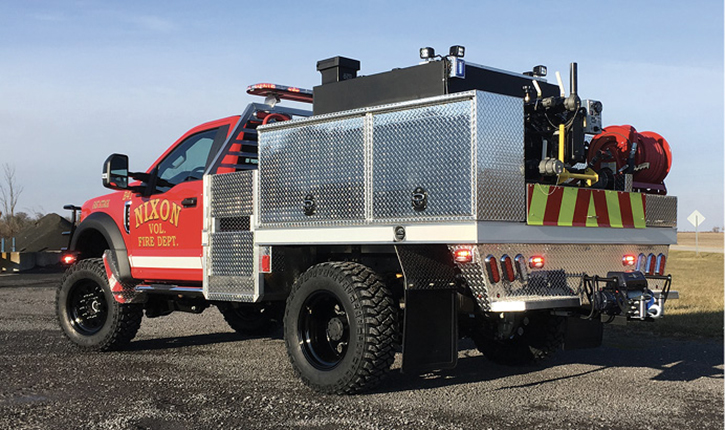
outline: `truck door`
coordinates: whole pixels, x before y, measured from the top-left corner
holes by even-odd
[[[181,283],[200,284],[203,278],[202,267],[203,175],[226,139],[238,118],[234,117],[200,126],[187,133],[160,158],[149,171],[151,177],[146,187],[153,187],[143,195],[133,196],[128,204],[128,248],[133,277],[150,282]]]

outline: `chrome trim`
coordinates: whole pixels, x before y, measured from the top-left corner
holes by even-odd
[[[518,300],[516,301],[495,301],[490,304],[490,312],[518,312],[539,309],[546,309],[565,308],[578,307],[582,304],[578,297],[549,298],[542,300],[534,297],[529,301]]]

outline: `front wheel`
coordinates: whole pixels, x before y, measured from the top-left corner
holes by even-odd
[[[339,394],[352,393],[368,389],[380,382],[393,363],[398,336],[396,304],[390,292],[377,275],[364,265],[350,262],[330,262],[316,265],[305,272],[294,285],[288,298],[284,321],[284,335],[289,358],[296,374],[311,388],[324,393]]]
[[[141,323],[143,308],[142,304],[120,304],[116,302],[110,289],[102,259],[85,259],[70,267],[64,275],[56,294],[56,313],[61,327],[66,337],[82,349],[103,351],[119,349],[128,344],[135,335]]]

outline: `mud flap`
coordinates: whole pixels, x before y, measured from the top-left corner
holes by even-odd
[[[589,320],[575,316],[567,318],[567,328],[564,343],[564,350],[568,350],[594,348],[601,346],[603,334],[603,323],[598,319]]]
[[[454,263],[446,245],[427,245],[423,246],[409,245],[400,245],[396,247],[405,278],[405,306],[403,340],[403,355],[402,370],[406,373],[419,373],[425,371],[455,367],[457,360],[457,314]]]

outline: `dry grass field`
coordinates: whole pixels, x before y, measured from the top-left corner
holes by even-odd
[[[670,336],[723,338],[724,279],[723,254],[702,252],[698,255],[689,251],[670,251],[666,273],[672,274],[673,278],[672,289],[678,291],[680,295],[680,300],[671,300],[666,303],[664,317],[653,323],[631,323],[630,327]]]
[[[700,232],[698,235],[698,246],[706,248],[716,248],[723,249],[723,243],[724,237],[723,233],[705,232]],[[678,245],[687,246],[695,246],[695,232],[678,232]]]

